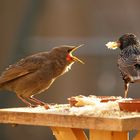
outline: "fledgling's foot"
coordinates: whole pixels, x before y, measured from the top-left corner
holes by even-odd
[[[49,104],[45,104],[44,107],[46,109],[50,109],[50,108]]]
[[[29,107],[32,108],[38,107],[38,105],[31,104]]]

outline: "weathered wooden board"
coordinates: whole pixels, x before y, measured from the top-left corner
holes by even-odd
[[[119,132],[115,131],[116,132],[112,131],[99,130],[95,130],[91,129],[90,132],[90,140],[128,140],[129,139],[129,135],[128,132],[124,131],[123,132]]]
[[[67,140],[65,139],[70,140],[88,140],[88,139],[83,130],[82,129],[72,128],[57,127],[51,127],[52,130],[54,135],[55,135],[56,139],[59,140]]]
[[[133,117],[114,118],[105,118],[93,117],[75,116],[70,115],[54,114],[49,114],[43,111],[42,112],[40,111],[38,112],[33,109],[21,108],[10,108],[8,109],[0,109],[0,123],[22,124],[29,125],[52,126],[51,127],[55,126],[59,127],[78,128],[83,128],[100,130],[115,131],[128,131],[136,129],[136,130],[140,130],[140,116],[135,117],[131,116]]]

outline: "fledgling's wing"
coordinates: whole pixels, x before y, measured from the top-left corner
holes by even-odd
[[[40,54],[42,53],[37,53],[39,54],[32,55],[20,60],[20,61],[15,64],[9,66],[2,74],[0,78],[0,85],[4,83],[8,82],[12,80],[14,80],[18,78],[34,72],[38,70],[41,66],[42,67],[45,62],[46,61],[47,61],[45,56],[43,55]]]

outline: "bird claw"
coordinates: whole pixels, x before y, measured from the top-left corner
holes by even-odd
[[[32,104],[28,107],[34,108],[38,106],[39,105],[34,105]]]
[[[50,109],[50,108],[49,104],[45,104],[44,107],[46,109]]]
[[[133,82],[133,79],[129,76],[127,75],[123,77],[123,80],[127,82],[127,83],[132,82]]]

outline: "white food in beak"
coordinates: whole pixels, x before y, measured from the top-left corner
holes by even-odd
[[[108,49],[117,49],[118,47],[118,43],[116,42],[108,42],[106,45]]]

